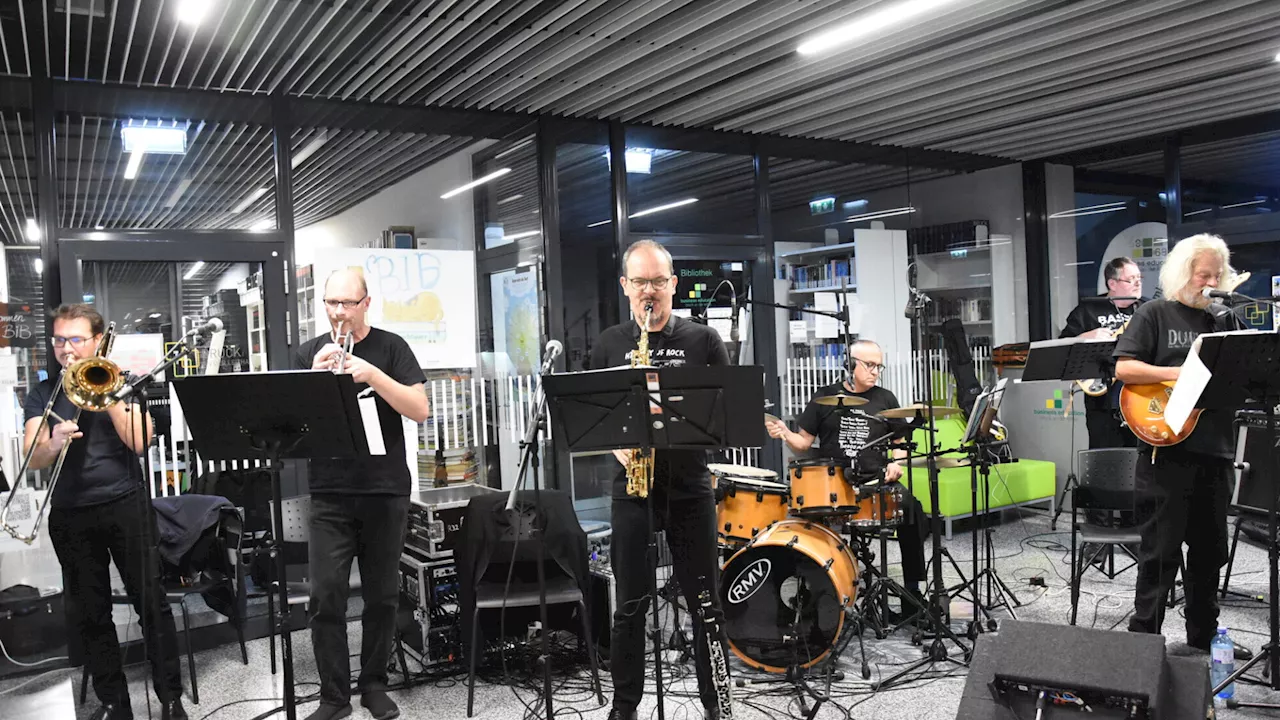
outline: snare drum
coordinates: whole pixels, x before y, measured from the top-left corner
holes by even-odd
[[[792,461],[789,466],[790,494],[790,508],[793,514],[805,517],[822,517],[834,515],[850,515],[858,510],[858,499],[854,486],[846,479],[845,472],[850,466],[849,460],[818,458]]]
[[[717,533],[721,543],[728,546],[736,546],[746,543],[775,522],[785,519],[787,512],[787,487],[774,481],[777,475],[773,471],[744,466],[711,463],[708,467],[712,474],[717,500]]]
[[[903,522],[903,487],[897,483],[890,484],[868,484],[857,487],[859,506],[848,523],[859,529],[895,528]]]

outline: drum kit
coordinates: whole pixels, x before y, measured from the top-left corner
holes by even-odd
[[[861,637],[863,628],[872,628],[881,639],[894,629],[888,611],[887,596],[900,596],[904,616],[920,617],[928,612],[922,601],[888,578],[884,568],[885,539],[904,522],[904,487],[898,483],[886,484],[848,459],[809,458],[792,461],[782,482],[769,470],[739,465],[710,464],[717,505],[717,535],[723,559],[720,584],[725,633],[731,650],[745,665],[765,672],[784,674],[794,682],[825,660],[829,668],[854,636],[862,650],[862,676],[871,678]],[[932,417],[959,412],[953,408],[912,407],[881,412],[878,416],[893,419]],[[853,408],[866,402],[854,395],[832,395],[815,400],[822,405]],[[914,425],[898,422],[896,431],[867,445],[888,447],[889,442],[906,434]],[[880,539],[879,567],[871,542]],[[909,464],[921,468],[924,458],[913,457]]]

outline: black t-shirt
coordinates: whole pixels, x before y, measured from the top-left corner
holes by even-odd
[[[688,365],[729,365],[728,353],[721,339],[713,329],[672,315],[661,331],[649,333],[650,362],[656,367],[676,367]],[[675,498],[711,494],[706,451],[692,450],[659,450],[655,452],[654,484],[669,487],[669,496]],[[626,322],[605,329],[592,349],[591,368],[598,369],[630,365],[632,352],[638,347],[640,328],[635,322]],[[614,482],[613,497],[626,497],[626,473],[620,468]]]
[[[1120,336],[1114,354],[1115,358],[1133,358],[1155,366],[1180,366],[1188,354],[1193,341],[1202,334],[1229,329],[1229,313],[1219,306],[1213,306],[1208,310],[1195,309],[1177,301],[1165,299],[1146,304],[1136,312],[1124,334]],[[1194,432],[1178,446],[1181,450],[1232,459],[1232,416],[1229,411],[1207,410],[1201,414]],[[1224,318],[1216,317],[1214,309],[1224,312]]]
[[[859,473],[879,473],[888,465],[888,452],[884,446],[865,450],[866,444],[885,435],[890,429],[887,422],[875,415],[883,410],[901,407],[895,395],[883,387],[875,386],[862,393],[851,392],[841,381],[817,390],[797,420],[798,427],[818,439],[820,455],[828,458],[857,460],[856,469]],[[850,409],[840,409],[833,406],[818,405],[817,398],[841,393],[850,394],[867,399],[867,404]]]
[[[1086,332],[1100,328],[1105,328],[1113,332],[1119,331],[1130,319],[1142,303],[1137,301],[1125,308],[1119,308],[1107,297],[1092,297],[1083,299],[1067,316],[1066,324],[1059,337],[1064,338],[1077,337]],[[1106,410],[1118,407],[1117,401],[1120,383],[1115,383],[1111,392],[1097,397],[1085,395],[1085,408],[1092,410]],[[1101,378],[1108,380],[1114,376],[1114,366],[1112,362],[1102,373]]]
[[[58,509],[91,506],[109,502],[129,493],[138,486],[139,458],[120,438],[107,412],[82,411],[77,423],[84,437],[72,440],[51,501],[53,507]],[[37,384],[28,394],[24,404],[24,422],[40,417],[52,393],[62,383],[61,372],[53,378]],[[52,409],[61,417],[72,420],[78,408],[61,392]],[[50,436],[57,421],[50,418],[47,432]],[[139,401],[136,396],[127,401],[135,405]]]
[[[375,391],[375,401],[386,454],[355,459],[312,459],[310,466],[310,490],[315,493],[371,494],[407,496],[410,491],[411,478],[407,462],[402,416]],[[353,345],[352,353],[383,371],[392,379],[407,386],[424,383],[425,377],[409,345],[398,335],[372,327],[367,336]],[[333,341],[328,333],[301,344],[294,358],[295,369],[309,369],[320,348]],[[356,392],[361,392],[370,386],[356,382]]]

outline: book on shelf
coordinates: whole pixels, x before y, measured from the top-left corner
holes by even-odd
[[[853,258],[832,258],[824,262],[793,266],[792,271],[792,280],[795,289],[836,288],[842,287],[853,277]]]

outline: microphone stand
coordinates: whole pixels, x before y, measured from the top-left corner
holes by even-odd
[[[530,415],[525,436],[520,443],[521,457],[517,479],[510,492],[505,508],[510,513],[514,508],[517,494],[524,486],[529,468],[533,469],[532,487],[534,496],[535,520],[529,534],[537,541],[537,558],[536,562],[541,630],[540,660],[543,670],[543,698],[547,720],[552,720],[554,716],[550,661],[549,632],[545,567],[545,539],[544,535],[546,524],[541,497],[541,484],[538,478],[540,469],[539,454],[540,436],[546,416],[547,402],[541,379],[550,374],[555,360],[559,353],[556,349],[550,348],[539,374],[540,380],[534,396],[534,407]],[[543,520],[541,528],[537,521],[540,516]],[[505,613],[505,597],[503,609]]]

